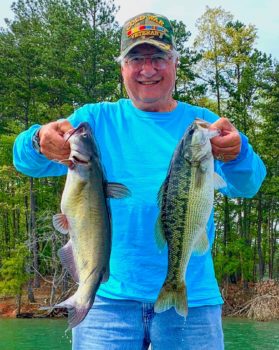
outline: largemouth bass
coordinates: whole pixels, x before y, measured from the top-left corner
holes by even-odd
[[[78,284],[78,288],[74,295],[53,307],[58,308],[67,307],[69,328],[73,328],[85,318],[94,301],[95,295],[101,282],[107,281],[109,277],[109,263],[111,248],[111,226],[110,213],[107,200],[108,197],[117,198],[122,198],[129,195],[129,191],[123,184],[107,183],[100,160],[98,148],[88,123],[82,123],[64,136],[69,141],[71,149],[69,159],[61,162],[69,166],[66,182],[61,201],[61,213],[53,216],[53,226],[63,234],[69,234],[70,240],[58,253],[62,263]]]
[[[214,172],[214,161],[211,147],[210,138],[219,135],[219,130],[208,130],[210,124],[197,118],[185,132],[172,157],[167,176],[158,193],[158,200],[160,211],[156,224],[156,242],[161,250],[167,241],[168,248],[168,266],[167,275],[159,294],[154,307],[155,312],[159,313],[174,307],[179,315],[186,317],[188,312],[185,276],[188,263],[192,253],[205,254],[209,248],[209,243],[206,231],[206,225],[213,207],[214,193],[214,188],[226,187],[225,181]]]

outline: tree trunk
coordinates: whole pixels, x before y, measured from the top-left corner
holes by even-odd
[[[52,269],[53,281],[51,290],[50,301],[50,305],[53,305],[55,300],[56,288],[57,280],[57,271],[58,267],[56,261],[57,261],[56,242],[56,237],[54,232],[52,235],[52,263],[53,261]]]
[[[39,270],[38,250],[38,246],[37,233],[35,215],[36,207],[35,203],[34,184],[34,180],[31,176],[30,179],[30,239],[31,249],[33,257],[34,282],[34,288],[39,288],[40,286],[40,280],[38,272]]]
[[[229,205],[228,198],[226,197],[224,197],[224,233],[223,237],[224,249],[225,255],[226,253],[226,247],[229,240],[230,232],[230,224],[229,209]]]
[[[245,197],[243,200],[243,215],[244,213],[243,220],[243,232],[244,242],[245,246],[248,246],[249,236],[248,228],[249,226],[249,221],[248,223],[249,217],[247,211],[247,200]],[[248,283],[247,278],[245,273],[244,271],[242,279],[243,281],[243,287],[244,289],[248,289]],[[247,261],[247,257],[245,253],[243,256],[244,257],[242,262],[243,264],[242,269],[245,270],[246,270]]]
[[[264,274],[264,263],[262,249],[262,196],[261,192],[259,192],[258,197],[258,214],[257,233],[257,246],[258,250],[259,268],[259,278],[260,282],[263,278]]]
[[[21,305],[22,297],[22,293],[20,290],[20,293],[16,295],[16,315],[20,315],[21,311]]]
[[[28,298],[29,302],[34,303],[35,303],[35,299],[33,291],[33,279],[30,278],[28,282],[27,290],[28,292]],[[27,272],[30,272],[28,271],[29,267],[28,266]]]

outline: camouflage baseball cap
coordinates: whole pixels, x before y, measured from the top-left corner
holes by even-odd
[[[125,57],[130,50],[136,46],[142,44],[146,43],[154,46],[158,48],[163,51],[168,52],[177,47],[175,45],[173,29],[169,20],[164,16],[152,13],[144,13],[136,16],[126,21],[124,25],[122,30],[121,45],[121,56]]]

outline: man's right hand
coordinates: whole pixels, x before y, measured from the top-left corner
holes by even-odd
[[[66,120],[60,121],[52,122],[42,126],[39,132],[40,145],[40,149],[41,153],[45,155],[48,159],[53,160],[64,160],[69,158],[70,152],[70,147],[69,142],[65,142],[63,137],[66,132],[73,128],[71,124]]]

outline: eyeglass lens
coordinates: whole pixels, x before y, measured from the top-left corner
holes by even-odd
[[[141,55],[135,55],[128,58],[127,61],[130,66],[135,69],[142,69],[142,68],[146,63],[146,59],[150,59],[151,61],[152,67],[156,69],[162,69],[166,68],[167,62],[169,58],[167,55],[163,54],[155,54],[153,55],[145,55],[147,56]]]

